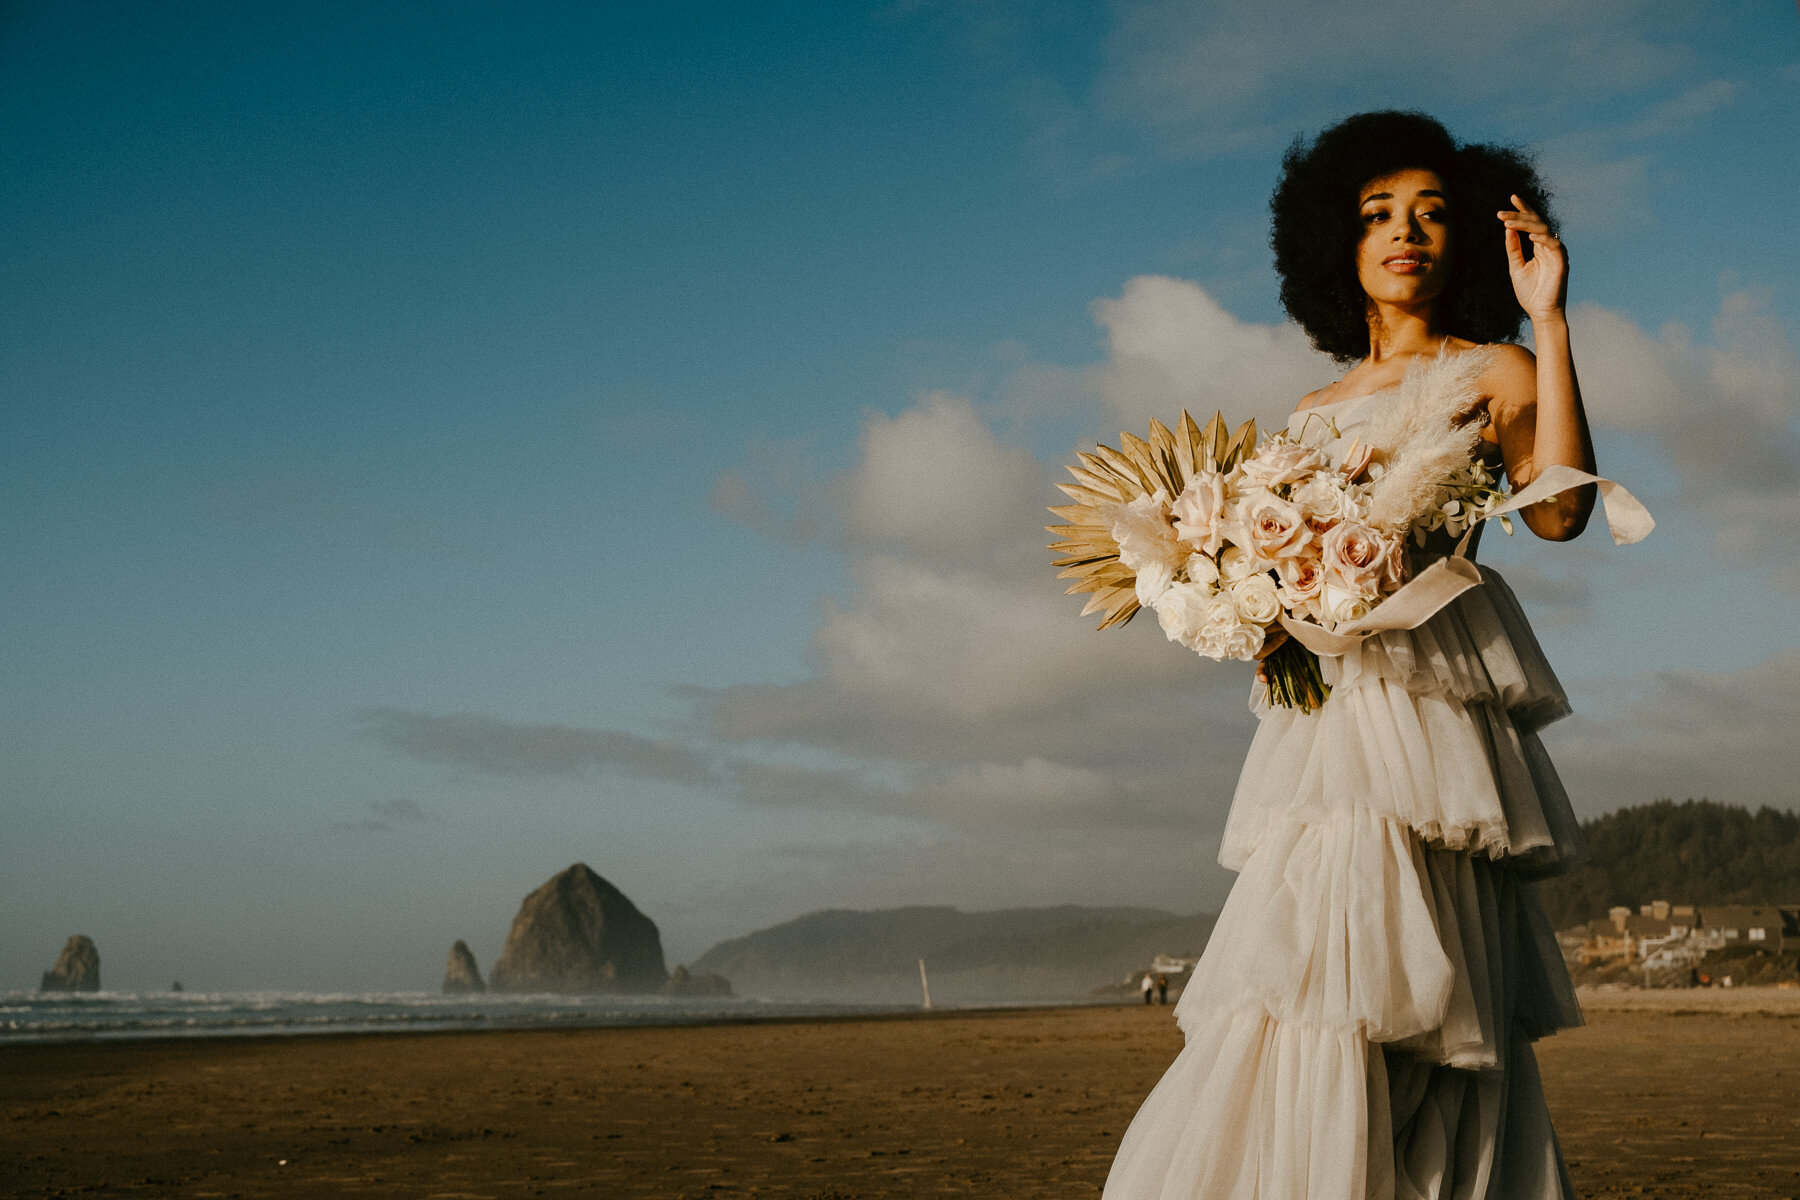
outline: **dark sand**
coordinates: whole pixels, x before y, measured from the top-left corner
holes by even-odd
[[[1097,1196],[1116,1144],[1137,1105],[1180,1046],[1167,1010],[1137,1006],[693,1028],[511,1032],[19,1046],[0,1049],[0,1195],[521,1197],[525,1196],[862,1198],[960,1194],[1008,1198]],[[1586,1197],[1800,1197],[1800,1018],[1777,1013],[1621,1011],[1599,1008],[1588,1026],[1539,1044],[1546,1085],[1577,1186]]]

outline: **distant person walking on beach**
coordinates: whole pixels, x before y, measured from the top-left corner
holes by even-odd
[[[1146,972],[1143,976],[1140,984],[1140,988],[1143,1000],[1147,1007],[1153,1003],[1152,994],[1155,985],[1151,974]]]
[[[1159,973],[1156,978],[1157,1000],[1158,1005],[1167,1005],[1168,981],[1166,974]]]

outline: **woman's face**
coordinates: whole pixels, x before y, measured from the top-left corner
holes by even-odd
[[[1357,251],[1357,273],[1362,288],[1372,300],[1408,307],[1433,301],[1449,283],[1452,251],[1445,184],[1435,172],[1422,169],[1407,169],[1366,183],[1359,194],[1359,215],[1364,229]]]

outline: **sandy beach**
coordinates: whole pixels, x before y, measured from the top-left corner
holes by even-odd
[[[1114,1148],[1136,1106],[1181,1045],[1167,1009],[1124,1006],[698,1027],[66,1044],[0,1048],[0,1195],[24,1197],[123,1194],[196,1197],[414,1196],[790,1197],[805,1200],[974,1194],[1007,1198],[1097,1196]],[[1539,1045],[1554,1116],[1583,1196],[1794,1197],[1800,1190],[1800,1009],[1785,994],[1697,994],[1663,1012],[1593,995],[1589,1025]]]

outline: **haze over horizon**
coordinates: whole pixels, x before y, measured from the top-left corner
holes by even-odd
[[[1166,642],[1151,621],[1100,636],[1048,567],[1043,508],[1075,447],[1189,408],[1271,420],[1336,372],[1282,316],[1267,249],[1266,200],[1287,142],[1359,108],[1423,107],[1462,137],[1535,147],[1571,246],[1574,345],[1603,470],[1649,503],[1659,527],[1640,547],[1612,548],[1601,522],[1568,546],[1491,534],[1481,549],[1518,590],[1579,711],[1545,736],[1582,817],[1665,796],[1793,807],[1800,700],[1800,242],[1792,234],[1800,182],[1800,16],[1790,4],[1383,5],[891,0],[887,3],[657,6],[13,4],[0,17],[0,213],[13,238],[0,286],[0,612],[1,988],[33,986],[72,932],[95,938],[109,987],[434,987],[457,937],[490,968],[521,897],[573,861],[586,861],[659,923],[670,962],[818,907],[1102,905],[1216,909],[1231,881],[1212,856],[1253,721],[1244,667],[1206,662]]]

